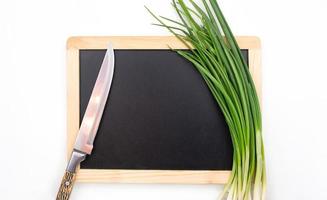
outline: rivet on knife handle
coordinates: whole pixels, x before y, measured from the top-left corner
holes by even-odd
[[[57,196],[56,200],[68,200],[70,196],[71,192],[73,188],[73,186],[75,179],[75,173],[74,173],[67,171],[66,171],[62,180]]]

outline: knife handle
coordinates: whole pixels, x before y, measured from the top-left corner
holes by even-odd
[[[59,189],[56,200],[68,200],[72,191],[75,180],[76,174],[76,170],[78,165],[85,159],[86,155],[86,154],[77,150],[73,150],[72,154],[69,161]]]
[[[66,171],[62,179],[62,181],[59,190],[57,194],[57,196],[56,200],[68,200],[72,191],[75,180],[75,178],[76,174],[72,172]]]

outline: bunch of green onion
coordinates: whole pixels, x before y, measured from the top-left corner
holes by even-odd
[[[216,0],[202,0],[202,5],[197,4],[193,0],[189,0],[187,5],[184,0],[173,0],[172,5],[179,17],[179,21],[160,16],[155,15],[147,8],[150,13],[154,16],[159,23],[154,25],[162,26],[166,28],[185,44],[189,47],[190,51],[186,51],[176,50],[179,54],[191,62],[201,75],[206,83],[218,105],[219,105],[223,113],[229,128],[233,145],[233,165],[231,174],[229,180],[220,196],[220,199],[243,200],[261,200],[265,199],[266,180],[264,154],[264,148],[262,138],[262,127],[260,106],[258,97],[254,83],[250,74],[249,69],[242,55],[239,47],[218,5]]]

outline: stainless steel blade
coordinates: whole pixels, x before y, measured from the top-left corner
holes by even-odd
[[[75,144],[74,149],[82,152],[90,155],[93,147],[93,144],[102,116],[106,103],[108,95],[110,90],[114,72],[114,51],[110,43],[104,58],[94,87],[83,118],[77,137]]]

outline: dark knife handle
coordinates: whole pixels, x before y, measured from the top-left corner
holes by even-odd
[[[59,190],[57,194],[57,196],[56,200],[68,200],[72,191],[75,180],[75,178],[76,174],[72,172],[66,171],[62,179],[62,181]]]

